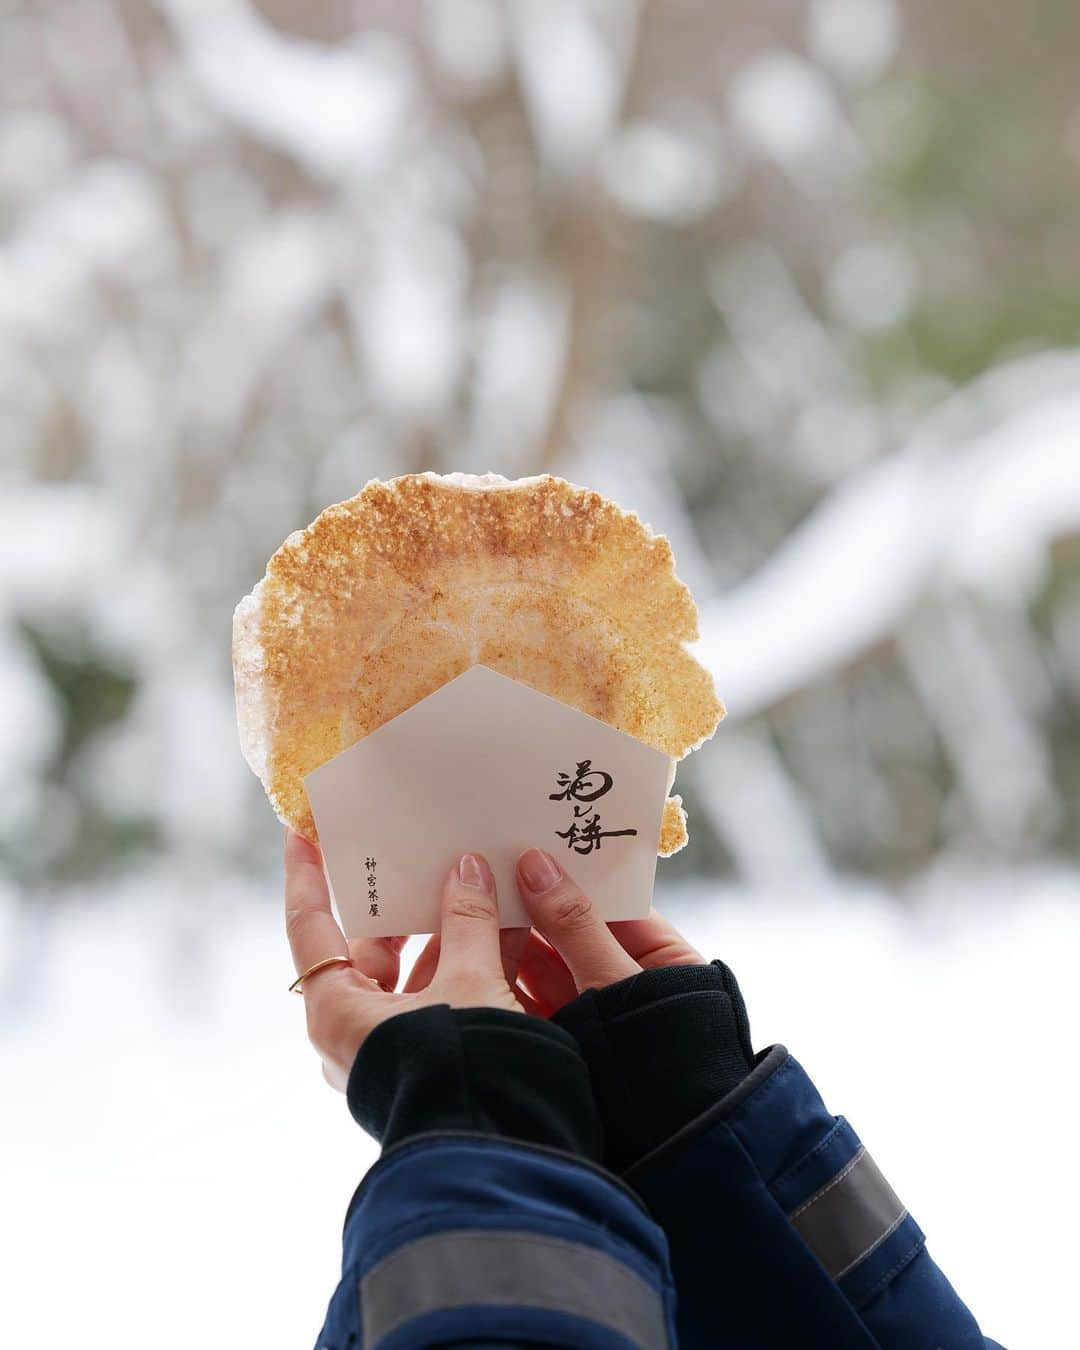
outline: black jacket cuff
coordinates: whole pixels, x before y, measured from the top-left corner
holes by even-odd
[[[487,1134],[552,1147],[599,1162],[603,1151],[601,1128],[585,1062],[574,1036],[549,1022],[506,1010],[489,1008],[456,1009],[444,1003],[397,1015],[380,1024],[363,1042],[350,1071],[346,1096],[352,1117],[387,1149],[418,1133],[457,1131]]]
[[[644,971],[603,989],[587,991],[557,1012],[551,1020],[573,1034],[588,1066],[604,1132],[607,1167],[622,1172],[737,1087],[751,1070],[754,1059],[745,1004],[732,972],[720,960],[708,965],[678,965]]]

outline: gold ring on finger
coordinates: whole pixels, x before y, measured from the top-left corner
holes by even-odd
[[[351,958],[346,956],[331,956],[316,963],[300,974],[289,987],[289,992],[303,993],[302,985],[303,981],[316,972],[332,965],[339,964],[352,965]]]

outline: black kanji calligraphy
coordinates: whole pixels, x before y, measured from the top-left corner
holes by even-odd
[[[632,828],[609,830],[602,829],[600,815],[593,804],[615,785],[611,774],[593,767],[589,758],[577,762],[574,776],[564,772],[557,773],[556,781],[560,789],[549,795],[549,800],[567,802],[571,807],[574,817],[565,831],[555,830],[556,836],[567,841],[567,848],[586,856],[599,848],[603,839],[637,834],[637,830]]]

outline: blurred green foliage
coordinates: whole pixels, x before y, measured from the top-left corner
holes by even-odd
[[[26,827],[0,844],[0,858],[20,882],[31,890],[53,883],[104,874],[159,846],[161,829],[153,817],[117,815],[103,808],[80,782],[79,756],[98,735],[126,718],[138,688],[134,672],[100,649],[80,616],[69,616],[68,622],[37,624],[25,618],[19,625],[52,692],[60,715],[61,731],[55,751],[44,768],[40,786],[45,809],[35,814]],[[61,799],[73,817],[66,827],[57,821],[49,803]]]

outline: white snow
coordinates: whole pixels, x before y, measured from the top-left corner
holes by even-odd
[[[731,717],[746,718],[826,673],[892,631],[911,605],[929,576],[937,533],[933,515],[940,507],[931,494],[921,456],[891,459],[842,482],[804,524],[791,534],[758,572],[703,610],[696,654],[715,674]]]
[[[628,213],[655,220],[685,223],[703,216],[720,196],[731,196],[738,178],[730,169],[725,180],[717,169],[722,161],[704,137],[696,137],[686,128],[654,119],[640,119],[623,128],[614,140],[603,166],[604,181],[611,194]]]
[[[614,129],[624,88],[627,52],[631,49],[637,16],[634,5],[600,7],[591,12],[569,0],[523,0],[509,9],[511,44],[531,128],[542,158],[557,171],[570,177],[588,167],[594,153]]]
[[[805,159],[848,149],[850,136],[841,108],[827,77],[803,58],[790,51],[776,49],[759,54],[743,66],[732,81],[729,93],[730,113],[737,128],[749,145],[781,164],[792,166]]]
[[[843,480],[752,576],[703,608],[697,656],[714,671],[732,717],[745,718],[823,677],[893,633],[921,597],[966,589],[1016,601],[1029,599],[1044,573],[1048,547],[1055,538],[1080,528],[1080,396],[1075,395],[1076,365],[1059,352],[1021,361],[955,397],[916,434],[906,450]]]
[[[207,1343],[289,1350],[312,1343],[339,1273],[341,1224],[352,1189],[376,1152],[321,1077],[298,1000],[285,993],[291,968],[276,906],[246,883],[202,876],[146,875],[105,895],[74,897],[54,922],[14,911],[12,897],[0,893],[0,929],[8,938],[3,987],[11,1003],[0,1030],[0,1079],[5,1085],[1,1260],[5,1271],[4,1333],[11,1344],[87,1344],[184,1350]],[[929,1236],[930,1248],[991,1335],[1027,1350],[1058,1350],[1071,1314],[1072,1215],[1080,1195],[1071,1157],[1077,1102],[1069,1034],[1076,1025],[1075,961],[1080,939],[1077,875],[953,873],[920,884],[903,910],[872,889],[756,894],[702,884],[666,894],[667,909],[709,956],[721,955],[735,968],[747,995],[757,1045],[782,1040],[814,1076],[831,1110],[846,1114]]]
[[[172,23],[185,53],[188,66],[207,98],[237,124],[296,159],[315,175],[336,181],[379,169],[414,100],[415,75],[409,50],[389,33],[372,31],[339,48],[289,38],[264,21],[253,6],[241,0],[156,0],[156,5]]]
[[[812,0],[808,13],[808,38],[813,55],[844,78],[856,84],[868,84],[884,75],[896,54],[902,25],[900,10],[895,0]]]
[[[79,483],[41,483],[5,487],[0,508],[0,616],[17,607],[51,608],[80,601],[117,565],[126,531],[116,505],[99,488]]]

